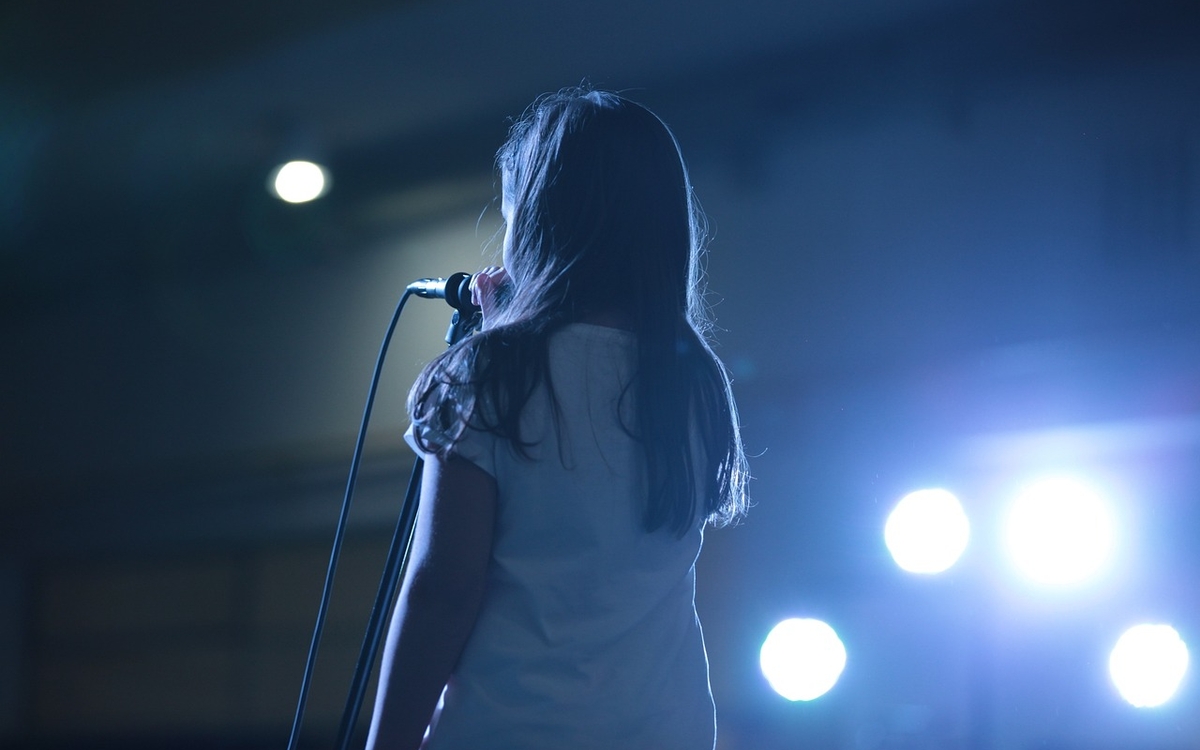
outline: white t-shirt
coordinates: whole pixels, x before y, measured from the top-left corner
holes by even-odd
[[[443,697],[444,703],[428,738],[427,750],[712,750],[715,738],[715,717],[701,628],[694,609],[695,563],[703,541],[701,520],[681,540],[665,529],[647,534],[642,525],[645,487],[642,447],[625,433],[618,418],[618,401],[636,366],[636,339],[630,332],[586,324],[572,324],[552,335],[549,344],[551,377],[560,410],[557,429],[547,389],[540,387],[522,413],[522,439],[537,443],[528,449],[531,459],[522,458],[509,443],[483,431],[468,430],[454,450],[495,477],[498,489],[497,521],[485,595],[479,616]],[[625,424],[631,425],[631,393],[625,398]],[[438,435],[427,434],[429,442],[439,444]]]

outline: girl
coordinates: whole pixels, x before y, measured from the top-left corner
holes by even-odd
[[[425,459],[420,508],[408,568],[387,638],[368,746],[371,750],[599,749],[712,750],[716,732],[702,632],[694,608],[694,567],[705,523],[726,524],[745,511],[746,464],[726,371],[705,340],[708,324],[700,292],[701,229],[687,174],[673,135],[651,111],[611,93],[574,89],[543,97],[516,123],[498,156],[504,221],[503,269],[490,268],[473,279],[473,299],[484,309],[484,328],[427,365],[409,393],[410,443]]]

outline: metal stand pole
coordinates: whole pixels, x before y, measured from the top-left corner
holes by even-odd
[[[419,456],[415,461],[403,504],[399,516],[365,634],[338,732],[336,746],[337,750],[347,750],[365,698],[366,689],[375,660],[393,608],[406,563],[419,503],[420,485],[424,461]],[[452,345],[479,328],[479,312],[464,314],[457,310],[453,314],[445,339],[448,345]]]

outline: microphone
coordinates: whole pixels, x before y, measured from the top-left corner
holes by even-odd
[[[408,285],[407,290],[422,298],[442,298],[452,307],[466,315],[471,315],[481,309],[471,302],[470,284],[472,275],[458,271],[446,278],[426,278],[415,281]]]

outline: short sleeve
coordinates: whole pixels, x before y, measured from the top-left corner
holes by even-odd
[[[496,454],[497,436],[490,432],[474,428],[468,425],[456,442],[445,433],[428,426],[421,427],[422,438],[426,445],[439,447],[452,446],[451,452],[469,461],[485,471],[492,477],[496,476]],[[415,437],[415,425],[410,425],[403,437],[417,455],[424,459],[428,457],[429,452],[421,449]]]

